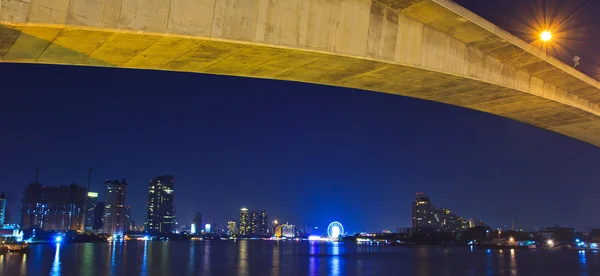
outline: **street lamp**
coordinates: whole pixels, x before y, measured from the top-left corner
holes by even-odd
[[[546,31],[541,32],[540,37],[540,39],[544,42],[548,42],[552,39],[553,35],[550,31],[546,30]]]

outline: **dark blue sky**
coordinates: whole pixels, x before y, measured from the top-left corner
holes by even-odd
[[[147,182],[157,175],[172,174],[176,177],[175,197],[179,222],[188,224],[197,210],[222,225],[228,220],[238,219],[240,207],[268,211],[270,219],[324,227],[332,220],[340,220],[349,231],[392,229],[410,225],[410,209],[416,191],[429,194],[437,207],[446,207],[465,217],[477,216],[495,226],[508,224],[514,216],[517,227],[551,226],[556,224],[575,227],[600,226],[600,209],[596,207],[600,194],[600,149],[576,140],[493,115],[437,103],[372,92],[288,82],[169,72],[17,64],[0,64],[2,83],[0,118],[0,190],[7,192],[14,222],[20,219],[19,205],[24,186],[34,180],[36,164],[42,166],[41,181],[48,185],[87,183],[87,166],[95,167],[93,187],[102,190],[104,178],[126,178],[129,184],[128,202],[139,225],[146,216]],[[485,7],[473,1],[458,1],[485,17],[501,17],[504,8],[492,3],[491,8],[500,12],[486,16]],[[588,39],[581,45],[574,43],[573,51],[590,53],[597,40]],[[579,14],[575,23],[598,20]]]
[[[1,113],[0,160],[1,190],[6,191],[15,216],[24,185],[33,180],[36,164],[42,165],[41,181],[49,185],[87,182],[87,165],[95,166],[93,186],[100,189],[104,178],[127,178],[129,185],[128,202],[138,223],[145,218],[148,180],[162,174],[174,174],[176,178],[176,202],[181,223],[188,223],[196,210],[211,216],[219,223],[238,218],[239,207],[265,209],[273,219],[324,226],[329,221],[340,220],[352,231],[391,228],[410,225],[410,207],[416,191],[429,193],[437,206],[449,208],[462,215],[479,217],[494,225],[509,224],[511,216],[523,227],[559,224],[580,227],[598,225],[598,210],[600,149],[560,135],[496,116],[442,104],[371,92],[298,83],[169,72],[52,66],[0,64],[0,70],[8,73],[10,81],[3,96]]]

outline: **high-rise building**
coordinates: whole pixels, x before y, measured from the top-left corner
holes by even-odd
[[[268,224],[268,216],[266,212],[265,211],[261,211],[259,221],[259,235],[263,236],[267,236],[269,235]]]
[[[250,234],[254,236],[255,236],[259,235],[258,220],[258,215],[256,211],[252,211],[251,215],[250,224]]]
[[[92,230],[95,231],[101,231],[103,228],[104,223],[104,219],[105,203],[103,202],[97,202],[95,206],[93,218],[94,218],[93,223]]]
[[[280,237],[281,235],[281,228],[277,220],[274,220],[272,224],[272,232],[274,237]],[[279,236],[278,234],[279,232]]]
[[[207,216],[205,225],[204,226],[204,232],[207,233],[212,233],[212,229],[214,228],[216,229],[213,224],[212,216]]]
[[[109,180],[105,180],[106,190],[106,196],[104,212],[103,232],[112,236],[118,237],[122,237],[125,231],[126,203],[126,196],[127,184],[124,178],[122,181],[116,180],[113,181]]]
[[[202,228],[202,214],[199,212],[197,212],[192,222],[190,230],[191,234],[195,234],[199,232]]]
[[[426,196],[422,193],[417,193],[415,202],[413,203],[412,212],[413,216],[412,221],[413,231],[418,232],[425,230],[429,230],[433,231],[436,227],[435,219],[434,214],[434,207],[429,197]]]
[[[134,223],[132,218],[131,215],[131,206],[126,206],[125,209],[125,215],[124,230],[125,232],[132,231],[133,231],[133,226],[132,224]]]
[[[286,223],[281,225],[281,236],[288,238],[294,238],[296,235],[295,231],[296,233],[295,225],[289,224],[290,223]]]
[[[93,227],[95,219],[94,217],[95,211],[97,205],[97,201],[98,193],[94,192],[89,192],[89,190],[87,194],[86,207],[86,212],[84,230],[89,231],[93,230]]]
[[[175,219],[174,190],[174,177],[171,175],[167,175],[163,176],[160,176],[150,181],[149,188],[148,213],[146,224],[146,231],[150,233],[170,233],[174,231]]]
[[[239,233],[240,235],[245,236],[250,234],[249,227],[248,209],[247,208],[244,208],[240,209],[240,214]]]
[[[237,235],[237,231],[236,222],[234,221],[228,221],[227,231],[227,235],[231,236],[236,235]]]
[[[3,191],[0,195],[0,228],[5,224],[6,220],[6,197]]]
[[[66,231],[71,230],[80,231],[84,230],[85,217],[86,209],[87,189],[74,184],[67,186],[50,187],[50,186],[43,187],[38,183],[34,183],[27,186],[24,192],[21,223],[22,229],[40,228],[44,230],[52,231]]]

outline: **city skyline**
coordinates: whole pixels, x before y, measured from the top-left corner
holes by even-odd
[[[98,193],[97,202],[104,202],[106,179],[128,179],[127,205],[131,207],[132,220],[142,226],[147,218],[148,180],[158,175],[176,175],[178,183],[175,194],[178,222],[189,225],[197,211],[210,216],[222,227],[229,220],[238,220],[240,207],[268,211],[270,219],[322,226],[333,220],[343,221],[346,228],[358,231],[374,231],[411,225],[410,205],[414,200],[414,193],[420,191],[435,199],[436,203],[464,216],[481,218],[492,226],[515,225],[525,229],[558,224],[582,229],[599,226],[600,211],[595,204],[600,193],[599,178],[600,149],[564,136],[501,117],[439,103],[359,90],[302,83],[199,74],[138,70],[1,63],[0,68],[11,81],[2,88],[19,92],[5,95],[6,106],[0,111],[0,122],[4,131],[0,145],[0,173],[3,177],[0,188],[7,196],[7,210],[13,222],[18,218],[23,189],[37,178],[35,168],[40,166],[39,179],[45,185],[55,186],[88,183],[88,167],[92,166],[91,191]],[[600,2],[583,0],[565,1],[492,1],[456,0],[459,4],[529,43],[540,39],[537,28],[560,23],[563,32],[557,32],[547,53],[570,65],[574,55],[582,57],[577,69],[598,80],[600,61],[596,55],[600,20],[595,14]],[[55,82],[64,76],[69,76],[69,82]]]

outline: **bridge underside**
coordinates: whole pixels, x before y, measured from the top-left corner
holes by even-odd
[[[33,26],[0,26],[0,56],[4,56],[2,61],[152,69],[252,77],[303,82],[361,89],[400,95],[450,104],[473,109],[506,117],[547,129],[599,146],[600,142],[600,118],[587,112],[548,99],[474,79],[409,66],[318,52],[230,41],[179,36],[155,35],[76,28]]]

